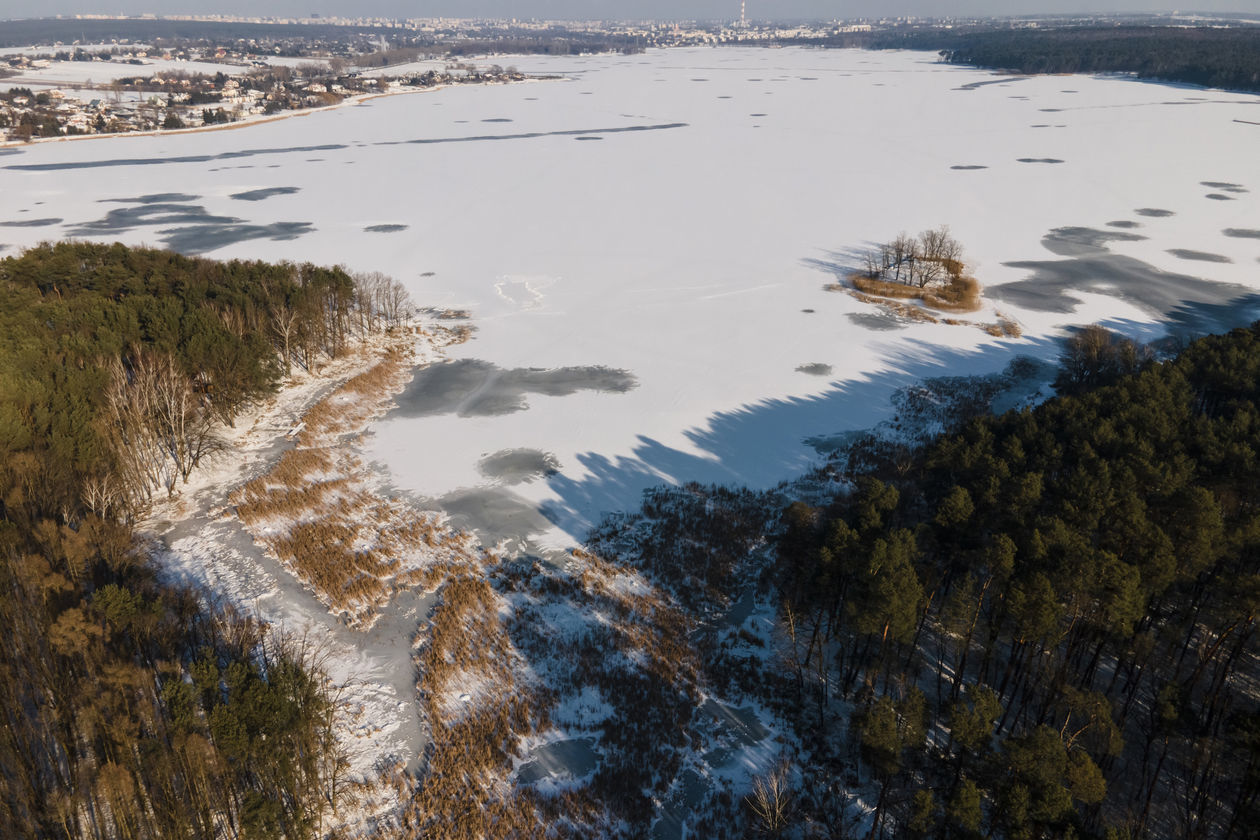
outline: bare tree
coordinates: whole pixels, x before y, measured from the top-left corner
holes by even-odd
[[[410,300],[409,294],[401,282],[395,279],[391,279],[386,290],[384,302],[386,319],[393,326],[397,326],[401,321],[409,308]]]
[[[222,443],[214,432],[214,425],[211,415],[203,401],[193,390],[188,379],[170,354],[157,357],[140,357],[136,368],[143,371],[143,378],[137,378],[153,391],[154,422],[168,454],[175,463],[177,472],[185,482],[203,458],[222,448]]]
[[[903,231],[889,244],[893,261],[896,281],[907,283],[911,282],[908,269],[913,266],[917,241]],[[903,270],[906,275],[903,280]]]
[[[790,766],[786,760],[780,760],[767,775],[756,777],[753,781],[753,791],[745,799],[756,820],[759,832],[770,837],[780,837],[788,827],[794,804],[793,792],[789,786]]]
[[[123,484],[122,494],[133,498],[148,497],[160,486],[173,493],[177,478],[185,481],[204,458],[222,448],[209,407],[204,398],[195,393],[188,378],[169,354],[160,355],[138,354],[130,367],[119,360],[112,365],[110,386],[106,394],[107,415],[111,425],[111,437]]]
[[[291,375],[291,339],[298,321],[298,314],[292,307],[286,299],[284,302],[274,305],[270,314],[270,322],[281,342],[281,352],[286,377]]]

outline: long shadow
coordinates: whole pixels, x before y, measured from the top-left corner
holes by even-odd
[[[270,155],[339,150],[350,148],[345,144],[324,144],[318,145],[248,149],[220,153],[163,157],[127,158],[31,164],[8,164],[0,168],[25,171],[57,171],[127,166],[150,166],[180,163],[196,163]],[[663,124],[619,126],[596,128],[455,137],[420,138],[407,140],[373,142],[371,146],[386,146],[410,144],[426,145],[475,142],[493,142],[563,136],[581,137],[595,135],[669,130],[688,127],[688,123],[676,122]]]
[[[681,449],[641,435],[631,455],[612,458],[590,451],[577,457],[586,474],[579,478],[557,473],[546,480],[559,499],[542,506],[542,516],[573,538],[581,542],[605,514],[633,509],[644,490],[667,483],[696,482],[768,488],[800,475],[822,460],[820,453],[807,446],[806,439],[873,427],[892,413],[891,395],[928,377],[998,373],[1019,355],[1055,362],[1063,342],[1056,337],[1014,341],[989,341],[970,349],[940,347],[921,340],[888,344],[881,357],[885,370],[832,383],[823,393],[807,397],[766,399],[714,414],[704,425],[684,432],[693,449]],[[1224,302],[1180,301],[1160,312],[1171,345],[1248,324],[1260,316],[1260,293],[1249,292]],[[1129,334],[1151,333],[1151,324],[1117,319],[1104,322],[1104,326]]]
[[[795,477],[819,462],[820,454],[805,443],[805,439],[873,426],[892,412],[890,398],[895,391],[932,376],[998,373],[1017,356],[1057,357],[1059,341],[1045,338],[1032,340],[988,342],[973,349],[944,348],[919,340],[888,345],[881,360],[887,366],[883,371],[835,382],[821,394],[805,397],[767,399],[715,414],[702,426],[684,432],[693,449],[684,450],[642,435],[630,456],[611,458],[590,451],[577,457],[586,474],[578,479],[560,473],[549,478],[548,485],[560,498],[542,507],[544,517],[575,539],[582,540],[604,514],[633,508],[644,490],[665,483],[699,482],[767,488]]]

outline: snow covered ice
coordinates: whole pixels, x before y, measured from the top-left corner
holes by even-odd
[[[820,456],[804,441],[885,420],[892,391],[924,376],[1000,371],[1017,353],[1052,358],[1065,327],[1101,321],[1150,339],[1173,320],[1195,329],[1249,322],[1257,283],[1260,171],[1255,154],[1260,97],[1107,77],[1011,77],[941,64],[932,53],[698,48],[626,56],[493,58],[493,62],[564,79],[397,95],[235,131],[41,144],[0,151],[0,244],[15,248],[62,236],[164,245],[211,256],[340,263],[355,271],[383,271],[404,281],[419,306],[468,310],[475,333],[430,380],[444,390],[404,395],[397,412],[376,424],[367,448],[395,485],[446,507],[491,538],[531,536],[544,547],[571,545],[606,511],[634,508],[643,488],[665,481],[739,482],[762,487],[800,473]],[[993,338],[975,328],[902,322],[826,286],[857,265],[870,243],[948,223],[995,309],[1022,325],[1023,339]]]

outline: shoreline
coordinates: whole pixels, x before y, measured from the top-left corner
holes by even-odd
[[[327,112],[350,106],[358,106],[373,100],[402,95],[430,93],[458,86],[450,84],[440,84],[429,87],[394,90],[362,94],[348,97],[334,104],[314,108],[296,109],[269,115],[254,115],[231,123],[185,127],[177,129],[160,129],[144,131],[89,134],[32,138],[28,140],[0,140],[0,150],[19,149],[42,144],[94,140],[102,140],[145,137],[192,135],[216,131],[238,130],[292,118],[307,116],[316,113]],[[506,82],[491,81],[474,83],[478,85],[507,84],[518,84],[522,82]],[[523,82],[542,81],[537,78],[525,78]]]
[[[224,455],[195,472],[175,497],[156,499],[136,528],[140,544],[161,576],[192,587],[202,598],[225,601],[292,637],[317,640],[321,667],[332,686],[340,688],[338,736],[346,753],[351,776],[358,779],[358,801],[343,810],[339,818],[345,825],[368,824],[376,818],[396,812],[400,804],[391,786],[379,782],[384,767],[414,767],[426,746],[427,735],[418,713],[418,697],[414,686],[411,644],[416,625],[429,613],[432,597],[414,589],[395,594],[376,627],[355,629],[346,625],[312,588],[269,550],[236,511],[233,496],[251,482],[267,477],[294,446],[294,428],[315,408],[352,380],[374,368],[393,349],[405,344],[409,355],[406,374],[443,357],[442,336],[422,329],[407,342],[380,335],[367,338],[343,358],[328,363],[317,373],[302,372],[283,381],[275,394],[238,421],[236,428],[219,429],[227,445]],[[342,444],[353,449],[357,433]]]

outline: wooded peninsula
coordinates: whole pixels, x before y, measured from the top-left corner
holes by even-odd
[[[1260,324],[1196,340],[1166,358],[1096,327],[1067,339],[1053,397],[1021,411],[956,410],[943,433],[916,445],[861,438],[812,480],[764,492],[692,485],[649,490],[638,514],[613,517],[591,536],[578,578],[523,558],[462,572],[445,588],[421,662],[434,738],[398,834],[459,836],[462,824],[484,837],[643,835],[714,695],[773,711],[783,754],[747,793],[718,792],[692,815],[706,837],[855,837],[853,791],[869,797],[862,837],[1037,838],[1250,838],[1260,817],[1260,710],[1255,639],[1260,606]],[[62,242],[0,261],[0,613],[6,631],[0,652],[0,835],[19,837],[323,837],[346,782],[327,680],[307,648],[202,593],[165,583],[136,543],[135,526],[150,500],[173,492],[219,445],[216,431],[282,384],[286,369],[317,367],[341,356],[356,338],[405,324],[410,314],[396,282],[308,265],[213,261],[115,245]],[[617,713],[602,725],[604,754],[590,779],[554,796],[511,776],[521,734],[541,731],[563,685],[527,684],[557,645],[536,606],[548,598],[590,604],[616,621],[574,643],[572,689],[594,684]],[[466,661],[491,670],[511,701],[478,717],[445,711],[442,675]],[[764,635],[710,621],[747,595],[767,608]],[[651,597],[627,596],[612,584],[636,574],[651,582]],[[511,809],[495,802],[528,791]],[[644,668],[626,653],[650,651]]]

